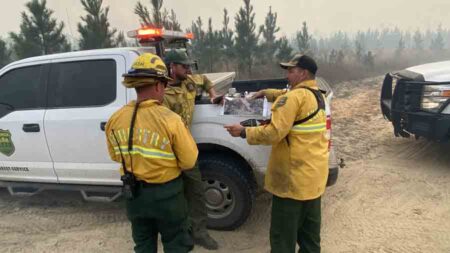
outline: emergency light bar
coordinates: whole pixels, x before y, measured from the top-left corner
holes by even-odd
[[[158,28],[144,27],[139,29],[127,32],[127,36],[130,38],[133,38],[141,40],[150,39],[148,40],[167,39],[193,39],[194,37],[192,33],[186,33],[178,31],[168,30]]]

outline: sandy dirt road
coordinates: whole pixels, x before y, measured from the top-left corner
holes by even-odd
[[[347,161],[347,166],[341,170],[337,184],[329,188],[323,198],[323,214],[322,245],[324,253],[358,253],[363,252],[376,253],[425,252],[450,253],[450,145],[439,145],[422,140],[393,138],[391,125],[382,119],[378,104],[380,78],[337,84],[333,109],[334,139],[340,155]],[[5,189],[0,189],[0,252],[131,252],[133,245],[130,235],[130,226],[125,216],[123,203],[85,203],[77,193],[48,191],[29,198],[10,197]],[[270,222],[271,195],[262,192],[257,198],[256,205],[250,219],[238,230],[230,232],[212,231],[213,236],[219,241],[221,248],[218,252],[269,252],[268,233]],[[210,252],[197,247],[194,252]]]

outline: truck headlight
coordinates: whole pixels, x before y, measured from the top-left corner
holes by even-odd
[[[428,111],[435,112],[437,112],[441,107],[444,103],[450,99],[450,85],[425,85],[424,88],[421,104],[421,109]]]

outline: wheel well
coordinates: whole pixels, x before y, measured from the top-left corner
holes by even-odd
[[[254,173],[252,168],[245,158],[235,151],[229,148],[215,144],[198,144],[199,153],[199,157],[206,156],[209,154],[217,154],[222,156],[226,156],[232,158],[232,161],[239,163],[240,167],[244,169],[248,174],[250,177],[252,181],[253,186],[256,187],[256,181]]]

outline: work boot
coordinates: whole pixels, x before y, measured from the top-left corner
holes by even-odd
[[[197,245],[204,247],[205,249],[212,250],[217,250],[218,248],[218,244],[207,232],[205,233],[195,234],[194,232],[193,236],[194,244]]]

